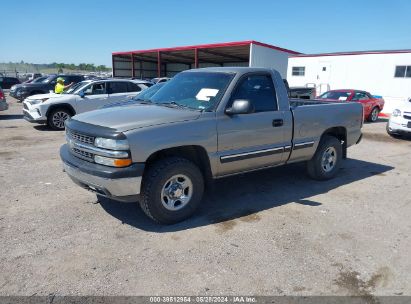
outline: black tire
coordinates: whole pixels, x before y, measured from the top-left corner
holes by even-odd
[[[51,110],[47,117],[47,123],[50,128],[54,130],[64,130],[65,126],[64,121],[72,116],[71,112],[68,109],[64,108],[57,108],[52,110]]]
[[[378,120],[378,116],[380,112],[380,109],[378,107],[374,107],[367,118],[367,121],[370,122],[376,122]],[[374,113],[375,112],[377,113]]]
[[[142,186],[139,203],[146,215],[155,221],[162,224],[173,224],[184,220],[190,217],[196,210],[201,202],[204,190],[204,178],[199,168],[193,163],[187,159],[176,157],[168,157],[157,161],[149,167],[143,177]],[[163,196],[163,188],[165,188],[172,177],[182,175],[189,179],[192,186],[191,193],[191,197],[184,206],[180,201],[181,209],[175,210],[169,210],[165,206],[168,196]],[[178,185],[178,183],[172,183],[172,185]]]
[[[336,138],[332,136],[326,135],[321,138],[321,139],[316,151],[312,159],[307,162],[307,171],[309,176],[314,179],[319,180],[327,180],[333,178],[337,174],[341,164],[342,158],[342,145],[340,141]],[[334,156],[334,161],[329,164],[324,166],[323,161],[323,157],[326,157],[326,153],[330,154],[330,151]]]

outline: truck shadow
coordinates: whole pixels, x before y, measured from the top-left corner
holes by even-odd
[[[336,188],[377,175],[384,176],[384,172],[394,169],[394,167],[353,159],[347,159],[344,163],[337,177],[328,181],[315,181],[306,176],[304,164],[299,163],[247,174],[230,177],[216,181],[214,187],[206,192],[201,206],[193,217],[181,223],[165,226],[157,224],[147,218],[136,203],[121,203],[99,196],[99,201],[104,210],[126,224],[142,230],[160,233],[172,232],[225,222],[240,218],[245,221],[254,219],[258,217],[257,213],[261,211],[291,203],[295,203],[313,207],[321,206],[321,203],[310,200],[310,197],[325,193]]]

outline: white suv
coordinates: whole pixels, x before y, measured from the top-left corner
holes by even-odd
[[[151,82],[135,80],[111,79],[105,80],[91,80],[80,82],[61,94],[50,93],[46,94],[33,95],[25,99],[23,103],[23,113],[26,120],[33,123],[47,123],[52,129],[61,130],[65,127],[64,123],[67,118],[77,114],[97,109],[109,103],[116,102],[134,97],[141,91],[152,85]]]
[[[406,134],[411,135],[411,98],[398,107],[393,111],[387,124],[387,133],[393,136]]]

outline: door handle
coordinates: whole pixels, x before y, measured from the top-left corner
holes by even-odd
[[[274,127],[278,127],[283,126],[283,119],[274,119],[272,122],[272,126]]]

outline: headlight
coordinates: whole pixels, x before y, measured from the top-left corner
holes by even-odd
[[[127,140],[120,140],[110,139],[98,137],[95,140],[95,146],[106,149],[115,150],[129,150],[129,145]]]
[[[44,99],[39,99],[29,100],[29,103],[33,105],[39,104],[48,100],[50,98],[42,98]]]
[[[122,159],[117,159],[105,157],[97,155],[94,156],[94,161],[99,164],[100,164],[113,167],[124,167],[129,166],[132,162],[130,158]]]
[[[401,111],[399,109],[395,109],[392,113],[393,116],[396,117],[401,116]]]

